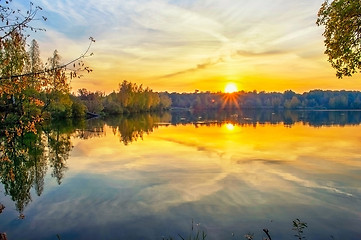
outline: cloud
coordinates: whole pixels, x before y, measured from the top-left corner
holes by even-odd
[[[318,59],[323,55],[323,50],[318,50],[322,45],[322,37],[315,23],[317,11],[323,0],[316,0],[311,3],[307,0],[296,1],[278,0],[267,2],[260,0],[226,0],[222,1],[210,0],[180,0],[176,1],[152,0],[116,1],[80,0],[76,1],[64,0],[39,0],[39,5],[44,7],[44,12],[48,19],[45,26],[50,32],[57,32],[57,36],[61,35],[60,39],[71,43],[72,52],[80,52],[81,44],[72,44],[86,38],[93,36],[97,41],[93,47],[96,58],[97,68],[94,74],[94,81],[100,81],[107,84],[120,78],[138,81],[150,86],[168,84],[160,79],[173,80],[167,82],[173,86],[183,86],[176,83],[178,76],[190,74],[215,67],[209,74],[216,74],[215,78],[222,78],[222,73],[233,79],[240,79],[244,72],[256,71],[265,76],[272,75],[276,69],[289,68],[284,64],[303,65],[298,68],[300,73],[292,74],[291,79],[310,68],[306,62],[294,62],[303,57],[313,60]],[[213,76],[205,75],[192,75],[188,81],[194,86]],[[60,48],[58,44],[65,45],[50,35],[46,41],[55,48]],[[257,68],[261,63],[265,67],[261,69]],[[315,64],[311,64],[313,72]]]
[[[262,52],[258,52],[242,50],[237,50],[235,54],[236,55],[244,57],[257,57],[270,56],[282,54],[288,53],[284,50],[273,50]]]
[[[217,57],[213,59],[207,59],[207,60],[203,62],[198,64],[194,67],[182,70],[164,75],[160,76],[160,78],[171,78],[180,75],[192,73],[203,70],[209,68],[210,68],[220,63],[223,63],[227,62],[227,59],[239,57],[261,57],[274,56],[283,54],[287,54],[287,50],[278,50],[274,49],[276,50],[272,50],[261,52],[250,51],[244,50],[236,50],[232,52],[227,55],[222,55]]]
[[[312,181],[308,180],[302,179],[290,173],[284,173],[276,171],[273,171],[271,172],[281,177],[286,180],[294,182],[304,187],[309,188],[313,188],[318,189],[325,190],[332,193],[335,193],[346,196],[347,197],[353,197],[354,195],[350,193],[345,192],[339,189],[334,187],[321,185]]]
[[[177,140],[173,138],[158,137],[158,139],[164,140],[171,143],[174,143],[188,147],[194,148],[201,152],[214,153],[219,156],[222,157],[224,154],[224,152],[222,152],[218,151],[211,147],[207,147],[206,145],[199,144],[201,143],[193,142],[189,141]]]
[[[292,35],[294,31],[302,31],[302,29],[291,29],[287,26],[298,21],[304,21],[300,16],[309,15],[309,11],[295,8],[304,5],[282,0],[277,1],[270,4],[263,1],[239,1],[229,0],[224,3],[216,1],[194,1],[194,3],[179,1],[172,3],[159,0],[143,1],[123,1],[119,2],[110,0],[100,1],[89,0],[69,1],[57,1],[41,0],[40,3],[46,10],[58,16],[57,21],[53,27],[60,31],[66,31],[70,39],[75,34],[66,30],[72,29],[79,30],[75,26],[81,26],[87,29],[84,34],[94,31],[94,37],[100,39],[104,38],[115,50],[120,49],[128,52],[137,45],[139,50],[143,50],[146,56],[148,52],[154,55],[166,55],[169,48],[173,48],[173,55],[181,50],[188,55],[198,54],[201,50],[204,56],[204,46],[209,46],[206,54],[219,50],[230,43],[245,46],[240,49],[249,49],[249,47],[255,47],[262,51],[263,47],[267,47],[272,40],[282,38],[285,32],[281,29],[286,29]],[[137,55],[141,55],[141,51],[137,51]],[[177,54],[172,57],[182,57]],[[54,22],[50,17],[49,22]],[[149,46],[153,48],[151,52]],[[66,23],[62,22],[62,18]]]
[[[226,61],[221,57],[218,58],[214,60],[212,60],[210,59],[205,62],[198,64],[195,67],[187,69],[172,73],[161,76],[159,77],[162,78],[171,78],[180,75],[191,73],[208,68],[223,62]]]

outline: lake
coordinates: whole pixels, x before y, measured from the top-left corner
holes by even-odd
[[[0,232],[6,232],[8,240],[21,239],[151,239],[188,238],[190,234],[205,231],[208,239],[245,239],[245,234],[254,234],[254,240],[266,237],[262,229],[267,228],[273,239],[295,239],[296,232],[292,230],[292,221],[298,218],[309,226],[303,231],[307,239],[361,239],[361,111],[305,111],[283,112],[261,111],[211,112],[194,112],[180,111],[101,119],[95,119],[72,122],[65,121],[43,125],[36,133],[1,134],[1,182],[0,203],[5,207],[0,215]]]

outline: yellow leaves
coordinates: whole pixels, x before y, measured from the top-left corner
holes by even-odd
[[[22,128],[20,127],[15,127],[15,131],[17,136],[21,136],[23,131],[22,132]]]
[[[7,138],[9,137],[9,133],[8,129],[5,129],[4,133]]]
[[[37,98],[33,97],[29,97],[29,102],[32,104],[34,104],[39,107],[43,107],[45,104],[43,101]]]
[[[37,122],[41,121],[41,118],[39,118],[35,121],[28,122],[28,123],[24,128],[25,131],[29,132],[33,132],[35,134],[37,133],[36,124]]]
[[[8,174],[8,177],[13,181],[15,181],[15,175],[12,168],[11,168]]]
[[[27,131],[31,131],[32,132],[37,133],[37,130],[35,125],[34,122],[31,122],[27,127]]]
[[[4,155],[1,157],[1,161],[4,162],[10,162],[10,160],[8,156],[6,155]]]

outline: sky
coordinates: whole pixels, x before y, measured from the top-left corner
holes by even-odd
[[[323,0],[141,0],[33,0],[34,4],[44,8],[39,14],[49,18],[46,22],[37,21],[36,25],[46,28],[45,32],[32,33],[31,37],[36,39],[40,46],[42,56],[49,57],[56,48],[61,55],[64,63],[81,55],[88,47],[90,35],[97,41],[89,49],[95,55],[85,59],[87,65],[92,68],[93,72],[71,82],[73,92],[80,88],[85,88],[91,91],[99,90],[108,93],[117,89],[120,82],[126,80],[149,87],[156,91],[180,92],[209,91],[215,92],[224,90],[226,84],[232,82],[236,84],[239,90],[252,91],[277,91],[282,92],[289,89],[300,93],[314,89],[338,89],[361,90],[360,75],[338,79],[324,53],[323,32],[324,28],[316,26],[317,13]],[[18,0],[17,4],[28,6],[29,2],[25,0]]]

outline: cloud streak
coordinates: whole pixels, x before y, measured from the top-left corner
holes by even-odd
[[[283,50],[273,50],[262,52],[257,52],[242,50],[237,50],[227,56],[220,56],[216,58],[212,59],[209,59],[203,62],[198,64],[194,67],[175,72],[160,76],[159,78],[170,78],[195,72],[204,70],[208,68],[210,68],[220,63],[224,63],[228,61],[226,60],[230,58],[243,57],[263,57],[274,56],[282,54],[286,54],[287,52]]]
[[[194,73],[208,69],[217,69],[218,75],[236,79],[241,79],[245,71],[255,70],[257,74],[270,75],[277,69],[282,78],[310,75],[311,72],[322,73],[327,64],[307,64],[297,60],[306,57],[308,61],[321,59],[323,55],[321,29],[316,26],[315,21],[317,12],[323,0],[310,1],[306,0],[276,0],[272,2],[261,0],[225,0],[221,2],[216,0],[175,1],[153,0],[115,1],[81,0],[77,1],[63,0],[39,0],[38,4],[44,7],[44,11],[49,20],[45,23],[45,27],[52,33],[57,32],[52,36],[61,36],[64,42],[74,42],[93,36],[97,41],[93,48],[96,57],[101,60],[94,60],[97,64],[94,81],[103,82],[118,81],[109,79],[116,75],[125,79],[134,80],[155,88],[154,84],[180,87],[177,77],[187,77],[192,84],[206,82],[210,75],[199,75],[195,78]],[[49,34],[41,41],[57,48],[62,44]],[[289,69],[291,65],[300,65],[298,73],[292,75],[282,72],[282,68]],[[204,86],[213,90],[215,82]],[[286,54],[296,56],[293,58],[283,58]],[[275,59],[266,61],[262,59],[268,57]],[[105,81],[103,80],[107,74],[111,77]],[[260,64],[264,65],[262,69],[258,68]],[[276,85],[270,81],[269,85]],[[79,49],[81,44],[76,44]],[[268,85],[262,82],[262,86]],[[158,77],[158,81],[153,80]]]
[[[160,76],[160,78],[171,78],[180,75],[182,75],[195,72],[197,71],[206,69],[218,64],[219,63],[225,62],[224,58],[220,57],[212,61],[211,59],[210,59],[205,62],[198,64],[194,67],[183,70],[176,72]]]
[[[328,186],[321,185],[315,182],[310,181],[308,180],[302,179],[290,173],[285,173],[274,171],[271,172],[281,177],[285,180],[293,182],[298,184],[302,186],[307,188],[311,188],[325,190],[332,193],[335,193],[346,196],[347,197],[353,197],[354,195],[350,193],[346,192],[343,191],[337,188]]]

